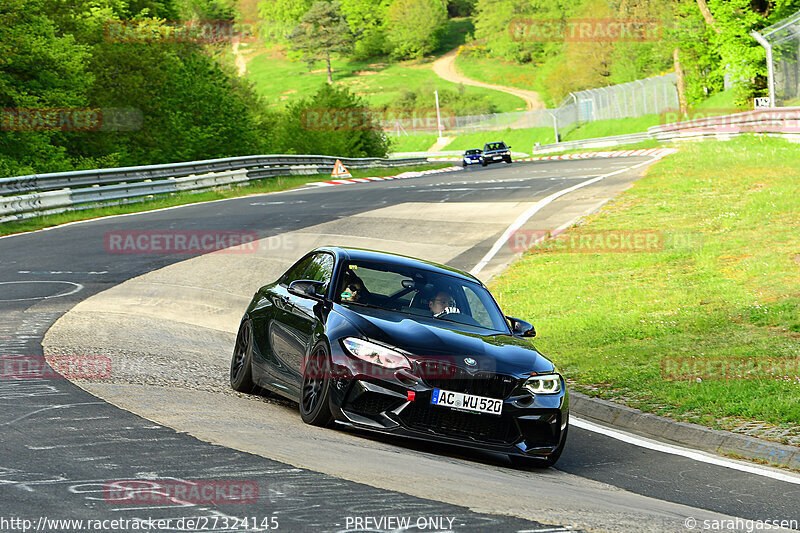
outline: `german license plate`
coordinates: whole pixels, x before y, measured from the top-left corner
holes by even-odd
[[[449,407],[457,410],[483,413],[487,414],[500,415],[502,411],[503,401],[499,399],[489,398],[457,392],[448,391],[439,389],[434,389],[432,394],[431,403],[435,405]]]
[[[497,160],[502,159],[502,156],[494,156],[493,159]]]

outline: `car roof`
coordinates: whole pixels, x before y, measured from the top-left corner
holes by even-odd
[[[434,262],[403,255],[373,250],[351,247],[325,246],[316,249],[315,251],[328,251],[335,254],[338,258],[343,260],[364,261],[371,261],[414,268],[449,275],[473,282],[483,285],[477,278],[470,274],[461,270]]]
[[[492,141],[494,142],[489,142],[484,145],[497,144],[505,144],[504,141]]]

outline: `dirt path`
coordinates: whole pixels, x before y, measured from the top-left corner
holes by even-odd
[[[432,67],[435,73],[441,78],[451,82],[480,87],[496,90],[508,93],[521,98],[526,102],[527,110],[543,109],[546,107],[536,92],[510,87],[490,84],[470,79],[460,74],[457,70],[455,65],[455,61],[458,49],[456,48],[434,61]]]

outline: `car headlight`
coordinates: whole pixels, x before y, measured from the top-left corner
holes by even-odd
[[[380,366],[392,369],[405,368],[410,369],[411,365],[406,357],[398,352],[372,342],[356,338],[350,337],[344,339],[342,342],[347,351],[357,358]]]
[[[528,378],[524,386],[533,394],[556,394],[560,393],[562,388],[561,383],[561,376],[556,373],[531,376],[533,377]]]

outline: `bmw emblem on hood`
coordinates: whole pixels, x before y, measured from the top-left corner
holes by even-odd
[[[477,365],[477,361],[474,359],[469,357],[464,359],[465,364],[471,367],[473,367]]]

